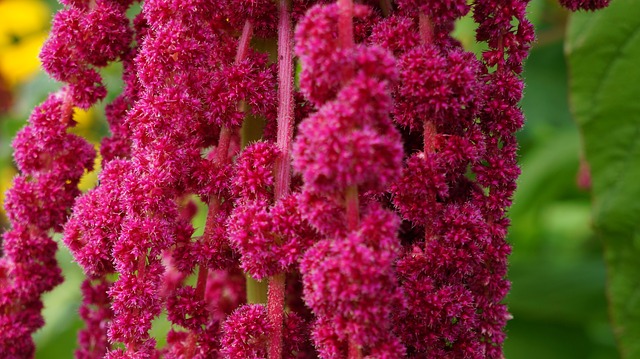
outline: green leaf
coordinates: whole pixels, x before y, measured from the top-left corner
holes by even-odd
[[[591,167],[594,227],[604,243],[608,283],[607,287],[611,317],[623,358],[640,358],[640,95],[640,0],[614,0],[609,8],[593,13],[576,13],[571,16],[566,47],[570,73],[570,99],[573,113],[582,132],[586,156]]]

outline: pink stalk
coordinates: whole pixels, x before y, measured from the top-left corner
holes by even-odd
[[[436,137],[437,131],[434,124],[430,120],[425,120],[423,124],[424,130],[423,134],[424,138],[424,152],[425,156],[435,151],[436,143]],[[433,27],[431,22],[428,16],[422,12],[419,15],[419,29],[420,39],[423,45],[429,45],[433,40]]]
[[[436,139],[437,131],[433,122],[427,120],[423,122],[424,132],[423,134],[424,138],[424,152],[425,156],[431,153],[435,152],[436,146]]]
[[[339,15],[338,22],[338,34],[339,46],[343,49],[349,49],[353,48],[355,44],[354,40],[353,31],[353,0],[338,0]]]
[[[219,136],[218,145],[215,151],[210,155],[210,159],[220,164],[225,164],[228,160],[229,149],[231,145],[232,131],[228,126],[222,126]],[[220,204],[220,199],[216,196],[212,196],[208,204],[208,212],[203,235],[203,241],[210,241],[212,237],[212,232],[215,225],[216,213]],[[235,63],[241,62],[245,57],[248,51],[253,32],[253,27],[250,21],[246,21],[239,41],[235,59]],[[204,299],[208,277],[208,268],[200,265],[196,287],[196,297],[200,299]],[[190,358],[195,355],[197,342],[197,335],[193,332],[189,335],[185,357]]]
[[[435,152],[436,146],[436,142],[437,130],[433,122],[424,119],[423,126],[423,132],[424,152],[425,158],[430,154]],[[422,12],[419,15],[419,29],[420,39],[423,45],[430,44],[433,40],[433,26],[428,16]],[[431,228],[429,226],[425,226],[425,246],[432,238]],[[431,200],[435,201],[435,197]]]
[[[358,190],[357,186],[349,186],[346,191],[345,198],[346,209],[347,225],[349,230],[352,231],[357,230],[359,223],[359,207]]]
[[[423,138],[424,144],[424,151],[425,159],[430,154],[435,152],[436,146],[436,139],[437,131],[433,122],[426,120],[423,122],[424,132]],[[425,226],[425,247],[432,238],[432,232],[430,226]],[[437,199],[433,198],[431,200],[435,201]]]
[[[248,51],[253,32],[253,26],[251,22],[247,20],[244,25],[242,33],[238,43],[238,47],[235,59],[235,63],[238,63],[242,61],[246,55]]]
[[[62,114],[61,121],[61,122],[68,125],[71,120],[71,116],[73,111],[73,100],[70,93],[70,88],[63,92]]]
[[[348,228],[351,231],[357,230],[359,223],[359,209],[358,190],[357,186],[349,186],[347,189],[345,198],[346,204],[346,213]],[[357,344],[353,340],[349,339],[348,344],[348,359],[358,359],[362,358],[361,350]]]
[[[269,333],[268,359],[279,359],[282,357],[283,337],[284,302],[285,296],[285,290],[286,276],[284,272],[276,275],[269,277],[268,288],[268,300],[267,305],[268,317],[274,329]]]
[[[498,47],[500,55],[500,60],[497,65],[497,72],[501,72],[504,66],[505,62],[504,38],[504,35],[501,34],[498,40]]]
[[[281,153],[275,164],[275,183],[274,198],[276,202],[289,194],[291,178],[290,171],[291,166],[290,153],[291,142],[293,135],[293,114],[294,110],[293,95],[293,49],[292,27],[289,10],[289,0],[280,0],[279,7],[278,54],[278,77],[279,81],[278,94],[279,103],[278,114],[277,146]],[[268,316],[273,328],[269,336],[269,346],[268,359],[280,359],[282,356],[283,336],[284,298],[286,278],[286,274],[282,273],[270,277],[268,284]]]
[[[338,17],[338,35],[339,47],[343,50],[347,50],[352,49],[355,45],[353,30],[353,0],[337,0],[339,12]],[[346,189],[345,198],[347,223],[350,230],[356,230],[359,224],[359,211],[358,190],[357,186],[351,186]],[[349,339],[348,344],[348,359],[358,359],[362,357],[361,351],[356,343]],[[353,67],[345,68],[345,82],[353,76]]]
[[[358,346],[352,341],[349,341],[348,354],[348,358],[351,359],[362,359],[362,355],[360,350]]]
[[[202,300],[204,297],[207,282],[208,274],[208,268],[204,266],[200,266],[197,281],[196,289],[195,291],[195,295],[197,299]]]
[[[433,26],[428,16],[422,12],[421,12],[419,16],[419,31],[421,42],[424,44],[430,44],[433,40]]]
[[[147,257],[145,253],[144,255],[141,255],[138,259],[138,274],[137,272],[138,277],[140,277],[144,276],[145,271],[146,267],[146,261]]]
[[[227,126],[222,126],[220,134],[218,144],[215,155],[214,159],[220,164],[224,164],[227,160],[232,134],[231,130]]]
[[[355,45],[353,33],[353,0],[338,0],[338,46],[343,50],[347,50],[352,49]],[[354,71],[353,66],[346,66],[342,69],[343,73],[343,78],[345,83],[349,81],[353,76]]]
[[[292,32],[288,0],[280,0],[278,46],[278,76],[279,80],[278,97],[279,102],[278,115],[277,146],[281,153],[276,161],[275,188],[275,200],[278,200],[289,194],[291,177],[290,172],[290,154],[291,142],[293,135],[293,114],[294,110],[293,93],[293,45]]]

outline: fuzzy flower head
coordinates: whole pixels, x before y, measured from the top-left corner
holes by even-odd
[[[276,3],[270,0],[249,0],[241,2],[229,1],[225,1],[226,8],[227,20],[234,29],[241,29],[246,21],[250,21],[257,36],[266,38],[272,36],[276,33],[278,20]]]
[[[591,11],[603,8],[608,6],[611,0],[560,0],[561,5],[572,11],[582,10],[586,10]]]
[[[352,67],[358,71],[364,72],[370,77],[374,77],[384,80],[392,80],[397,76],[395,70],[394,59],[385,52],[378,51],[374,48],[369,49],[357,46],[353,49],[340,49],[337,36],[338,8],[336,4],[323,6],[317,5],[311,8],[296,28],[295,41],[295,51],[303,64],[300,76],[300,88],[305,97],[317,106],[335,98],[344,83],[350,80],[343,69]],[[371,11],[369,7],[358,5],[354,6],[354,16],[358,18],[367,16]]]
[[[476,0],[473,13],[474,19],[479,25],[476,34],[477,41],[488,43],[489,49],[483,52],[483,58],[487,66],[504,68],[521,74],[523,62],[528,55],[531,44],[535,40],[535,35],[533,26],[526,17],[526,8],[529,1],[521,0],[509,0],[498,2],[491,0]]]
[[[272,325],[267,315],[266,308],[262,305],[255,304],[251,305],[245,305],[239,308],[230,315],[222,326],[223,333],[221,341],[223,355],[228,358],[237,358],[258,359],[267,357],[267,335],[272,329]]]
[[[329,345],[325,339],[332,336],[339,342],[345,342],[349,338],[368,350],[380,344],[395,340],[386,326],[393,307],[401,302],[396,286],[392,267],[399,245],[395,236],[399,223],[394,215],[373,204],[366,211],[359,231],[351,233],[344,238],[323,240],[307,251],[301,264],[303,276],[305,302],[309,305],[319,319],[317,323],[314,336],[317,345],[324,356],[336,349],[335,345]]]
[[[417,24],[411,17],[394,15],[383,19],[373,26],[369,41],[391,51],[396,55],[402,54],[419,45],[420,41]]]
[[[131,168],[131,163],[120,160],[116,160],[108,163],[99,175],[100,185],[78,198],[74,205],[73,214],[65,226],[64,231],[63,241],[72,253],[75,259],[89,277],[99,277],[114,271],[112,253],[113,245],[116,241],[118,233],[117,228],[121,227],[122,217],[122,208],[120,202],[120,189],[117,181],[124,176]]]
[[[459,132],[467,125],[473,121],[479,107],[479,101],[482,97],[482,87],[478,80],[481,66],[473,54],[458,49],[442,52],[437,47],[430,45],[417,47],[403,55],[400,60],[401,78],[396,94],[395,120],[402,125],[414,130],[420,130],[426,120],[435,124],[438,132],[454,133]]]
[[[451,23],[457,19],[463,17],[469,12],[470,8],[467,0],[399,0],[398,3],[400,10],[410,16],[414,16],[415,17],[421,14],[428,16],[430,20],[439,25],[442,24]]]
[[[303,219],[297,207],[297,202],[295,197],[291,195],[277,202],[275,206],[270,208],[267,203],[259,201],[251,201],[243,203],[235,209],[228,221],[229,239],[232,245],[241,255],[241,267],[255,278],[260,279],[279,273],[288,271],[293,264],[297,261],[304,251],[308,247],[315,241],[315,232]]]
[[[384,82],[369,78],[364,75],[357,77],[341,91],[337,99],[329,103],[302,123],[299,128],[299,134],[293,148],[294,168],[302,174],[306,186],[313,191],[332,193],[343,192],[348,186],[357,186],[365,190],[380,190],[398,176],[401,167],[402,151],[400,135],[390,122],[387,115],[391,108],[391,101]]]
[[[102,67],[126,53],[132,40],[132,34],[126,14],[126,8],[109,1],[96,1],[95,6],[89,8],[79,7],[69,7],[58,12],[54,17],[50,36],[43,46],[40,56],[45,70],[51,76],[57,80],[69,83],[69,90],[75,104],[82,108],[87,109],[93,104],[106,96],[106,90],[98,73],[92,66]]]
[[[228,316],[222,327],[221,346],[222,358],[260,359],[267,358],[268,342],[268,335],[273,330],[272,324],[267,314],[267,309],[264,305],[256,304],[247,304],[240,307]],[[282,359],[308,358],[305,351],[310,349],[308,345],[308,339],[305,334],[307,327],[306,322],[293,312],[287,314],[284,319],[283,352]]]
[[[237,159],[235,166],[236,170],[232,185],[232,192],[239,197],[246,200],[257,200],[268,201],[273,195],[274,176],[273,171],[273,166],[278,155],[279,151],[275,144],[266,142],[256,142],[246,147]]]
[[[391,186],[391,192],[393,195],[393,202],[396,207],[404,219],[409,220],[416,224],[423,225],[428,225],[434,221],[438,216],[443,206],[442,201],[448,198],[449,190],[443,166],[437,154],[430,154],[426,156],[422,153],[412,156],[408,159],[402,177]]]

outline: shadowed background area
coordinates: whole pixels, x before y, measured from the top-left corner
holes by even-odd
[[[605,273],[601,245],[591,230],[589,195],[585,187],[588,178],[580,177],[580,136],[567,108],[567,75],[563,46],[567,13],[558,6],[556,0],[533,0],[529,7],[530,17],[538,32],[538,41],[534,46],[525,68],[526,89],[522,106],[527,117],[525,128],[519,133],[522,174],[511,213],[512,225],[509,238],[513,246],[510,270],[512,290],[507,299],[514,318],[507,327],[506,357],[516,359],[542,358],[551,359],[605,359],[618,357],[611,328],[608,323],[605,293]],[[0,203],[16,172],[11,156],[11,139],[24,124],[34,106],[60,86],[41,71],[37,55],[40,47],[46,38],[51,16],[60,6],[55,1],[35,0],[0,0]],[[45,296],[46,326],[36,334],[39,358],[67,358],[72,356],[76,341],[76,332],[82,325],[77,314],[80,298],[79,286],[84,276],[62,245],[58,257],[67,281]],[[77,110],[75,132],[97,144],[107,132],[103,105],[86,112]],[[118,68],[108,68],[102,72],[109,91],[108,102],[118,93],[121,82]],[[468,48],[478,51],[473,40],[473,22],[463,20],[456,30],[456,35]],[[80,185],[86,191],[95,184],[95,173],[88,173]],[[4,212],[0,209],[0,232],[8,225]],[[160,319],[156,329],[163,332],[167,322]]]

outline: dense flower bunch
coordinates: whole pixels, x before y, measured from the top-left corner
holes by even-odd
[[[15,159],[21,172],[7,196],[7,211],[13,228],[4,234],[0,273],[0,357],[29,358],[35,354],[31,334],[43,325],[41,295],[62,281],[49,231],[63,232],[63,241],[86,274],[80,315],[87,323],[78,336],[77,358],[501,358],[508,312],[504,300],[507,291],[507,214],[518,173],[515,133],[525,121],[518,104],[522,96],[522,65],[535,35],[525,16],[527,0],[406,0],[373,2],[290,0],[146,0],[133,21],[126,16],[134,0],[66,0],[54,20],[51,36],[40,54],[46,71],[68,85],[39,105],[14,142]],[[95,152],[90,144],[66,130],[73,125],[73,107],[88,108],[107,95],[97,69],[113,61],[123,62],[123,90],[105,109],[112,134],[101,142],[102,166],[97,187],[81,195],[76,187],[84,172],[92,169]],[[450,36],[456,21],[473,10],[478,39],[489,47],[479,59]],[[153,321],[164,313],[172,325],[162,349],[150,334]],[[196,200],[208,206],[202,235],[195,235]],[[568,8],[594,10],[609,1],[560,1]],[[261,141],[249,143],[250,134],[261,120],[265,125]],[[294,57],[300,61],[299,91],[294,84]]]
[[[573,11],[582,10],[594,10],[603,8],[609,5],[610,0],[560,0],[560,3],[567,8]]]

